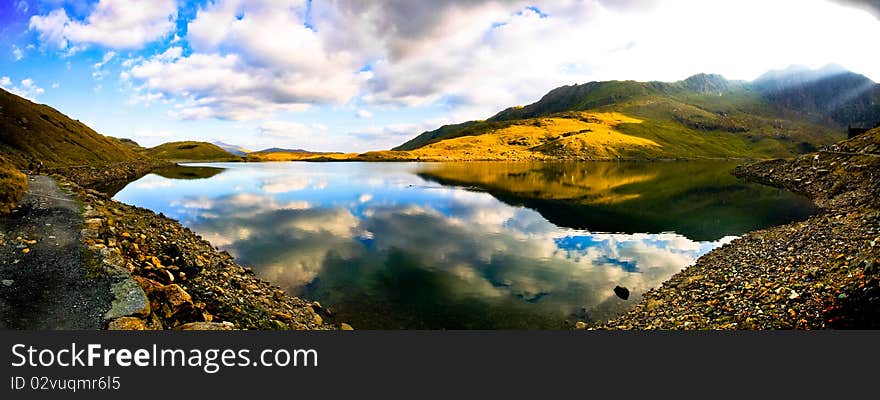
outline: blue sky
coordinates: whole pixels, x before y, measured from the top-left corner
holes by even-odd
[[[359,151],[388,148],[444,123],[485,118],[508,106],[530,103],[559,85],[606,79],[677,80],[699,72],[720,73],[732,79],[753,79],[768,70],[801,64],[816,68],[832,62],[880,81],[880,60],[874,51],[880,21],[867,11],[823,0],[737,1],[704,2],[693,0],[426,1],[214,0],[6,0],[0,3],[0,86],[38,102],[48,104],[108,135],[132,138],[147,146],[173,140],[220,140],[256,149],[274,146],[341,151]]]

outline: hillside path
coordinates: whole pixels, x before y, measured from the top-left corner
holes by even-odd
[[[69,330],[81,330],[102,329],[105,324],[102,316],[109,309],[113,297],[110,290],[110,281],[107,277],[95,278],[89,277],[84,257],[87,249],[80,243],[80,232],[83,226],[83,219],[79,210],[79,203],[61,190],[52,178],[45,176],[29,176],[27,194],[13,213],[0,217],[0,329]]]

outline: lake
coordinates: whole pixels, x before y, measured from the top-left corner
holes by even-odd
[[[654,288],[704,254],[749,231],[805,218],[815,211],[809,201],[786,191],[737,180],[729,173],[736,164],[727,162],[461,163],[292,163],[202,163],[157,171],[125,186],[114,199],[171,216],[234,257],[240,264],[253,267],[258,275],[297,296],[316,300],[357,329],[557,329],[570,327],[576,320],[597,321],[617,315],[638,301],[643,291]],[[613,294],[617,285],[628,288],[632,295],[626,301]]]

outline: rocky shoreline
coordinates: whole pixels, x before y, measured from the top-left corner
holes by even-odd
[[[83,243],[91,251],[93,272],[110,276],[114,283],[111,288],[117,298],[105,317],[109,320],[109,329],[134,330],[157,329],[202,330],[248,329],[278,330],[306,330],[352,329],[347,323],[333,324],[331,312],[316,302],[310,302],[291,296],[278,287],[256,277],[252,269],[238,265],[230,255],[215,248],[208,242],[176,221],[146,209],[131,206],[112,200],[104,192],[83,188],[80,184],[98,187],[119,177],[130,179],[133,173],[142,175],[157,166],[143,165],[112,166],[108,171],[94,168],[78,169],[72,174],[64,170],[64,176],[56,175],[62,187],[81,200],[85,225],[82,233]]]
[[[138,161],[96,166],[92,165],[72,166],[68,166],[53,168],[45,168],[46,173],[61,175],[83,187],[91,188],[104,186],[121,181],[132,181],[158,168],[172,166],[175,164],[167,161],[149,160]]]
[[[577,324],[583,329],[877,329],[880,325],[880,202],[880,130],[875,130],[815,153],[791,159],[761,162],[737,168],[733,173],[739,177],[801,193],[813,200],[822,212],[804,221],[749,233],[707,254],[657,288],[646,292],[633,308],[621,316],[590,326],[584,323]]]

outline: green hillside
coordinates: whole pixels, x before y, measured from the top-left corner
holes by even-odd
[[[807,152],[842,139],[848,124],[863,125],[872,120],[880,121],[880,87],[864,77],[848,72],[821,71],[793,80],[790,72],[782,71],[752,82],[730,81],[718,75],[698,74],[676,83],[623,81],[592,82],[555,88],[535,103],[526,106],[509,108],[486,120],[449,125],[421,134],[393,150],[419,153],[440,146],[451,139],[509,132],[513,126],[521,133],[528,125],[538,127],[548,119],[584,119],[584,113],[618,113],[642,122],[615,124],[614,132],[651,141],[655,145],[617,149],[602,154],[614,154],[619,157],[677,158],[780,157]],[[563,159],[608,158],[594,155],[595,147],[580,145],[596,133],[570,132],[551,137],[528,148],[530,159],[558,158]],[[453,152],[457,149],[480,153],[491,152],[489,148],[482,149],[476,140],[468,140],[467,145],[445,146],[445,150]],[[478,142],[485,144],[493,141],[486,139]]]
[[[115,140],[137,152],[142,152],[146,149],[136,142],[134,140],[126,138],[110,138]]]
[[[93,166],[142,160],[146,158],[117,140],[101,135],[79,121],[73,120],[49,106],[35,103],[0,89],[0,152],[11,162],[20,167],[25,167],[31,162],[42,161],[46,167],[58,167],[88,165]]]
[[[157,159],[181,161],[239,161],[241,158],[230,153],[211,143],[194,141],[183,141],[166,143],[146,150],[146,154]]]

